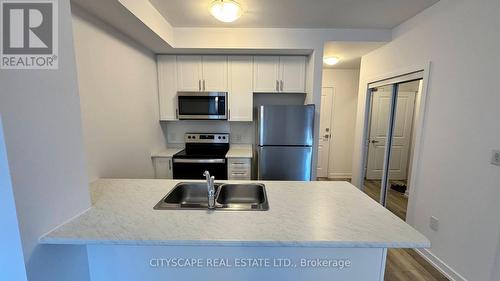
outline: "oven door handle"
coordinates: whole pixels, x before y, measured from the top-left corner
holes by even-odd
[[[222,164],[226,162],[226,159],[178,159],[174,158],[173,161],[173,163],[211,163],[222,163]]]

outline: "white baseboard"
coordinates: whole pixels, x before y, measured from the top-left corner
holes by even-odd
[[[467,279],[466,279],[449,266],[437,257],[431,252],[427,249],[415,249],[415,251],[432,265],[439,271],[446,276],[449,280],[454,281],[467,281]]]
[[[339,178],[350,178],[352,177],[352,173],[329,173],[328,176],[328,178],[334,179]]]

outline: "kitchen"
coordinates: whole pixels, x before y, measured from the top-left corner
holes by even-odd
[[[499,235],[496,199],[498,132],[494,130],[498,115],[493,73],[498,59],[494,51],[500,44],[493,30],[499,20],[492,13],[500,8],[495,1],[390,1],[378,4],[364,0],[305,3],[301,1],[259,1],[91,0],[49,1],[55,9],[57,63],[53,69],[20,69],[1,68],[0,125],[1,225],[6,230],[0,238],[0,280],[182,280],[205,279],[268,280],[280,278],[290,280],[498,280]],[[410,162],[408,210],[403,220],[365,193],[363,184],[366,156],[367,124],[375,91],[390,79],[413,73],[412,81],[423,81],[419,87],[420,105],[414,119],[414,161]],[[348,57],[339,53],[327,58],[326,44],[375,45],[359,56],[355,107],[349,107],[352,141],[352,170],[347,179],[318,181],[320,136],[325,134],[320,124],[326,62]],[[211,4],[241,3],[236,21],[227,24],[216,19]],[[387,103],[389,122],[395,122],[398,99],[385,90],[392,103]],[[385,159],[384,170],[389,168],[391,145],[377,159]],[[15,18],[17,9],[4,0],[0,4]],[[335,100],[332,116],[346,108]],[[344,95],[335,79],[333,96]],[[32,34],[45,43],[43,32],[34,29]],[[473,49],[464,38],[476,38],[477,44]],[[399,82],[392,80],[392,92],[397,94]],[[479,29],[492,36],[477,38]],[[387,176],[379,189],[388,188]],[[481,136],[472,138],[466,132],[476,132]]]
[[[295,101],[294,96],[306,97],[306,79],[305,75],[307,56],[218,56],[214,55],[192,56],[172,56],[162,55],[157,57],[158,67],[160,121],[166,123],[167,134],[173,135],[176,120],[198,120],[182,124],[181,129],[184,133],[185,150],[169,148],[152,155],[156,178],[191,179],[203,179],[203,170],[210,170],[219,180],[231,179],[248,180],[252,179],[311,180],[311,174],[314,116],[314,106],[304,106],[304,99]],[[221,120],[241,123],[236,125],[247,126],[245,139],[253,138],[252,130],[256,130],[255,138],[259,139],[248,144],[240,144],[242,136],[227,133],[228,127]],[[288,155],[293,158],[286,162],[297,166],[277,165],[271,161]],[[279,103],[290,99],[290,105],[273,105],[274,101],[266,98],[270,95],[279,95]],[[265,145],[289,147],[290,149],[279,154],[283,149],[261,150],[257,148]],[[214,133],[203,131],[193,131],[188,127],[197,125]],[[281,171],[268,171],[270,166],[281,167]],[[254,95],[259,95],[259,104],[254,105]],[[176,143],[175,137],[167,137],[167,141]],[[279,177],[286,170],[290,170],[288,175]],[[219,128],[211,121],[218,121]],[[252,143],[256,144],[255,152]],[[286,97],[289,93],[293,98]]]

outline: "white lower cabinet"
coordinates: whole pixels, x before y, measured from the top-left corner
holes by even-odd
[[[154,157],[153,160],[154,170],[155,174],[155,178],[160,179],[172,179],[173,177],[172,162],[172,158],[170,157]]]
[[[228,180],[251,180],[251,158],[231,158],[229,159],[228,160]]]

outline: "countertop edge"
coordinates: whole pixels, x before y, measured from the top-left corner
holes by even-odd
[[[183,241],[179,240],[164,241],[146,240],[103,240],[81,239],[70,239],[60,238],[42,237],[39,242],[40,244],[51,245],[114,245],[147,246],[215,246],[238,247],[279,247],[330,248],[428,248],[431,246],[429,241],[423,242],[362,242],[354,241],[337,242],[297,241],[221,241],[187,240]]]

